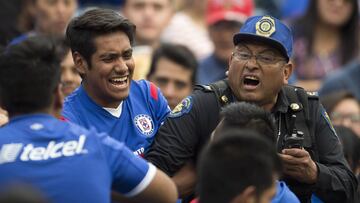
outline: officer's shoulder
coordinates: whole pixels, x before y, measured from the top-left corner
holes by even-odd
[[[195,91],[199,91],[207,93],[208,92],[214,92],[214,91],[211,87],[210,85],[205,85],[197,84],[199,85],[195,85],[194,90]]]
[[[283,87],[283,88],[285,92],[288,97],[294,94],[295,94],[299,97],[306,99],[313,100],[318,100],[319,98],[318,92],[314,91],[306,91],[304,88],[296,86],[291,85],[287,85]]]

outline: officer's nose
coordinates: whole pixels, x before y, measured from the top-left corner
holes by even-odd
[[[247,61],[246,66],[246,68],[252,70],[252,69],[256,69],[259,68],[259,65],[255,56],[253,56]]]

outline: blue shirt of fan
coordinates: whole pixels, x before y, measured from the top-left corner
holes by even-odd
[[[0,128],[0,187],[4,190],[10,183],[18,182],[32,185],[44,193],[46,198],[55,203],[71,202],[104,203],[110,202],[110,194],[111,188],[127,196],[132,196],[141,192],[151,181],[156,171],[155,167],[134,154],[123,144],[104,134],[97,134],[94,129],[88,130],[69,122],[64,122],[45,114],[35,114],[12,118],[5,127]]]
[[[111,114],[92,100],[88,95],[82,86],[81,86],[66,98],[62,114],[65,119],[85,127],[87,128],[94,127],[100,132],[105,132],[117,140],[124,143],[136,154],[142,156],[153,140],[154,136],[166,118],[170,111],[166,100],[163,96],[158,88],[153,84],[144,80],[138,81],[131,81],[129,95],[125,100],[123,100],[121,117],[117,118]]]

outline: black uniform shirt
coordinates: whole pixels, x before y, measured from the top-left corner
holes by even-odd
[[[217,125],[219,121],[219,114],[221,106],[217,97],[211,89],[203,88],[194,91],[192,95],[188,97],[179,105],[175,109],[158,132],[150,149],[146,155],[146,159],[171,176],[175,173],[188,161],[195,161],[198,154],[209,139],[211,133]],[[357,181],[347,165],[343,155],[339,140],[329,121],[323,108],[315,95],[308,98],[308,115],[311,122],[307,133],[314,135],[314,144],[309,136],[305,137],[304,144],[304,148],[309,151],[318,168],[318,182],[314,185],[305,184],[287,178],[285,180],[294,193],[304,202],[308,201],[312,192],[316,193],[324,202],[352,202],[357,186]],[[279,94],[277,102],[272,112],[277,120],[280,134],[278,144],[281,147],[281,141],[287,131],[286,126],[286,121],[290,112],[289,109],[290,102],[283,88]],[[237,101],[230,95],[228,103]]]

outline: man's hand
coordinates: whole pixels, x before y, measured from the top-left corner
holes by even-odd
[[[317,167],[315,163],[311,158],[309,154],[306,150],[293,148],[294,149],[284,149],[281,154],[279,154],[283,162],[284,168],[284,173],[289,176],[301,182],[312,184],[317,182],[318,175],[318,171]]]

